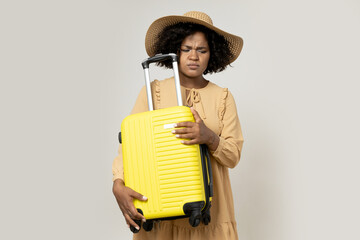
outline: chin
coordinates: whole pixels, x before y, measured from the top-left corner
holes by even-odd
[[[195,74],[197,75],[188,74],[190,75],[185,75],[186,77],[191,78],[197,78],[202,76],[202,73],[201,75]]]
[[[190,78],[196,78],[202,76],[203,74],[199,72],[191,72],[190,73],[186,73],[182,74]]]

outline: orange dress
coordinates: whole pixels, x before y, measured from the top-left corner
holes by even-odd
[[[149,232],[144,231],[142,227],[139,233],[134,234],[133,239],[150,240],[182,240],[186,239],[197,240],[207,240],[211,239],[232,240],[238,239],[236,222],[234,216],[234,205],[228,169],[233,168],[239,163],[243,141],[243,137],[235,103],[233,97],[227,88],[222,88],[213,83],[209,82],[204,88],[198,89],[192,89],[181,87],[182,96],[184,105],[191,106],[197,111],[207,127],[217,134],[220,138],[219,147],[213,152],[211,152],[211,160],[213,175],[213,182],[214,194],[210,211],[211,215],[211,222],[206,226],[202,223],[196,227],[191,227],[187,218],[155,222],[153,229]],[[165,108],[177,105],[175,86],[173,78],[169,78],[161,81],[156,80],[151,83],[152,88],[154,108],[157,109]],[[145,88],[142,88],[131,114],[148,111],[146,92]],[[113,174],[113,180],[120,178],[123,179],[122,153],[120,145],[118,155],[114,160],[112,168]]]

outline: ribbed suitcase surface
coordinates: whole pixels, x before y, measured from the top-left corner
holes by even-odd
[[[184,145],[171,133],[174,123],[189,121],[195,121],[189,107],[179,106],[131,115],[124,119],[121,128],[123,143],[122,147],[123,151],[124,179],[127,186],[148,197],[148,202],[143,202],[136,200],[134,202],[135,207],[142,210],[144,216],[148,219],[164,218],[184,215],[183,206],[187,203],[202,201],[206,201],[205,197],[201,158],[199,149],[199,145]]]

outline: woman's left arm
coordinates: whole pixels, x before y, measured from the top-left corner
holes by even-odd
[[[211,151],[214,158],[221,164],[229,168],[233,168],[237,165],[240,160],[242,147],[244,141],[238,116],[235,101],[231,93],[228,91],[225,103],[225,107],[223,117],[222,119],[223,127],[219,137],[219,143],[216,149]]]
[[[240,160],[242,146],[243,144],[243,137],[240,124],[237,113],[236,105],[232,95],[228,92],[224,108],[224,113],[221,120],[223,124],[223,127],[220,136],[216,134],[206,126],[196,111],[192,107],[191,110],[195,118],[195,122],[182,122],[177,124],[177,128],[173,132],[177,138],[189,139],[191,140],[185,141],[183,139],[182,143],[187,145],[196,144],[207,144],[214,158],[222,165],[230,168],[234,168]]]

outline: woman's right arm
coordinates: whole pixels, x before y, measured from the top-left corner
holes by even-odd
[[[113,183],[113,193],[120,208],[123,214],[128,227],[130,227],[130,225],[134,226],[137,230],[139,230],[139,226],[135,223],[133,219],[140,220],[144,222],[146,221],[145,217],[138,212],[137,211],[133,203],[133,199],[137,199],[141,201],[146,201],[147,199],[146,197],[135,191],[130,188],[126,187],[123,180],[121,179],[116,179]]]

